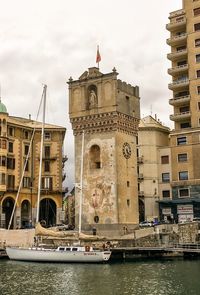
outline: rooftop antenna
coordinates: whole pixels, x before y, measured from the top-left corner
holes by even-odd
[[[150,114],[152,117],[152,103],[150,106]]]

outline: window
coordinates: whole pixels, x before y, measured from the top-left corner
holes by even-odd
[[[30,171],[29,170],[29,162],[28,160],[27,163],[25,159],[24,164],[24,166],[26,162],[26,164],[25,169],[26,172]]]
[[[185,145],[187,142],[187,140],[185,136],[183,137],[181,137],[177,138],[177,145]]]
[[[29,149],[29,145],[25,145],[24,148],[24,155],[28,155]]]
[[[196,77],[199,78],[200,78],[200,70],[197,70],[196,73]]]
[[[8,189],[14,189],[15,185],[15,176],[13,175],[8,175],[7,182]]]
[[[0,185],[5,185],[5,173],[0,173]]]
[[[192,127],[191,126],[191,123],[189,122],[183,122],[185,123],[181,123],[180,126],[181,129],[188,128]]]
[[[24,133],[24,137],[25,139],[29,139],[29,132],[25,130]]]
[[[7,168],[10,169],[15,169],[15,158],[7,158]]]
[[[23,177],[23,187],[25,188],[29,188],[30,186],[30,177]]]
[[[182,153],[184,154],[178,154],[178,162],[187,162],[187,153]]]
[[[183,61],[179,61],[177,62],[177,66],[182,66],[187,65],[187,61],[185,60]]]
[[[97,145],[93,145],[92,147],[91,145],[90,152],[90,168],[93,169],[100,169],[101,167],[100,155],[101,155],[100,147]]]
[[[195,31],[199,31],[200,29],[200,23],[196,23],[195,25],[194,23],[194,29]]]
[[[198,39],[196,39],[195,42],[195,47],[200,47],[200,38]]]
[[[180,171],[179,174],[179,180],[188,180],[188,171]]]
[[[46,158],[50,158],[50,146],[44,146],[44,155],[45,153],[44,157]]]
[[[161,164],[168,164],[169,162],[169,156],[167,155],[165,156],[161,156]]]
[[[8,135],[10,136],[14,136],[14,128],[12,127],[8,127]]]
[[[9,142],[8,145],[8,152],[13,153],[13,142]]]
[[[44,140],[51,140],[51,133],[49,132],[44,132]]]
[[[4,166],[6,166],[6,157],[4,156],[0,156],[0,166],[6,167]]]
[[[177,52],[178,52],[182,51],[186,49],[186,46],[181,46],[176,48]]]
[[[0,148],[2,149],[6,149],[7,145],[6,144],[6,140],[4,139],[0,139]]]
[[[200,15],[200,7],[198,8],[193,9],[194,16],[196,16]]]
[[[130,199],[127,199],[127,205],[129,208],[130,204]]]
[[[42,189],[51,190],[52,190],[52,177],[43,177],[42,180]]]
[[[130,187],[130,183],[131,182],[127,181],[127,187]]]
[[[164,183],[169,182],[170,182],[170,173],[162,173],[162,182],[166,182]]]
[[[170,190],[164,190],[163,192],[162,190],[162,195],[163,199],[169,199],[170,197]]]
[[[180,198],[189,197],[189,189],[187,188],[183,188],[185,189],[179,189],[179,196]]]
[[[179,111],[180,109],[180,113],[188,113],[190,111],[189,106],[183,106],[185,107],[180,107]]]
[[[196,63],[199,63],[200,61],[200,54],[197,54],[196,57]]]
[[[44,165],[44,171],[46,172],[50,172],[50,161],[49,160],[45,160]]]

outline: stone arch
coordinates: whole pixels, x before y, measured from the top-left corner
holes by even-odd
[[[49,198],[45,198],[40,201],[40,209],[39,220],[41,221],[45,221],[44,223],[47,227],[50,226],[56,225],[56,224],[57,206],[54,200],[53,200]]]
[[[2,205],[2,211],[4,218],[2,220],[2,224],[1,226],[5,228],[8,228],[8,227],[12,213],[14,206],[14,199],[10,197],[7,197],[3,200]],[[13,229],[14,220],[14,216],[12,220],[11,226],[10,228]]]
[[[30,227],[32,223],[31,216],[31,206],[29,201],[27,200],[23,200],[21,204],[21,228],[26,228]]]
[[[101,150],[99,146],[95,144],[91,146],[89,154],[90,162],[90,168],[93,169],[100,169],[101,167]]]
[[[139,199],[139,222],[146,220],[145,219],[145,205],[143,200]]]
[[[98,100],[97,89],[96,85],[93,84],[89,86],[87,90],[87,95],[88,99],[87,103],[88,109],[90,109],[94,108],[98,106]]]

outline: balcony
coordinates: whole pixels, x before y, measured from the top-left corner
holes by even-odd
[[[170,120],[175,121],[184,121],[184,120],[192,118],[191,117],[191,115],[190,111],[188,111],[186,112],[178,113],[170,115]]]
[[[187,48],[182,50],[177,51],[167,54],[167,58],[172,61],[175,61],[181,59],[185,57],[187,57],[187,52],[188,54]]]
[[[176,75],[184,73],[188,71],[188,64],[186,64],[178,66],[168,69],[168,74],[172,75]]]
[[[144,197],[144,191],[139,191],[138,194],[139,197]]]
[[[182,105],[187,103],[187,105],[190,101],[190,95],[185,95],[187,96],[182,96],[175,98],[169,100],[169,104],[173,106],[175,106]]]
[[[182,33],[182,34],[174,36],[170,37],[172,38],[167,39],[167,44],[171,46],[175,46],[177,45],[186,43],[187,39],[187,33]]]
[[[184,16],[183,19],[177,20],[174,21],[169,23],[166,25],[166,29],[170,31],[176,31],[174,30],[184,29],[186,26],[186,19]]]
[[[169,84],[168,87],[170,90],[181,90],[179,89],[184,88],[188,86],[189,86],[189,79],[186,79],[182,80],[177,80],[172,83]]]
[[[141,157],[137,157],[137,162],[138,164],[142,164],[143,162],[143,156]]]
[[[181,9],[171,12],[169,18],[172,18],[177,16],[177,17],[185,14],[185,10],[184,9]]]
[[[141,174],[138,174],[138,180],[140,180],[140,181],[144,179],[143,174],[139,173]]]

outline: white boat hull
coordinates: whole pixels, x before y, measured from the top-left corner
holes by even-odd
[[[11,260],[41,262],[60,262],[58,263],[67,262],[83,262],[87,263],[91,262],[95,263],[96,262],[105,262],[109,260],[111,253],[110,251],[94,251],[96,250],[90,251],[59,251],[56,249],[32,248],[27,248],[7,247],[6,250],[8,256]]]

